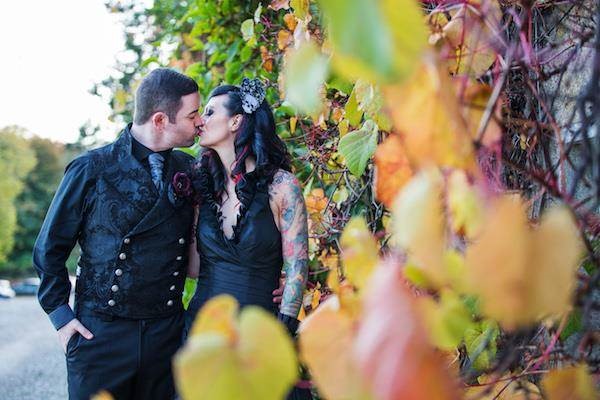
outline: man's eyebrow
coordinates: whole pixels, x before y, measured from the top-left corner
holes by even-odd
[[[198,113],[199,111],[200,110],[197,109],[193,110],[187,114],[189,116],[195,113]]]

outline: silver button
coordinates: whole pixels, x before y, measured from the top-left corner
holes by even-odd
[[[174,286],[176,285],[172,285],[170,288],[170,291],[174,291],[176,287]]]
[[[172,306],[173,304],[173,300],[168,300],[167,302],[167,306]]]
[[[111,298],[108,302],[108,305],[112,307],[113,306],[117,303],[112,299]]]
[[[126,237],[128,238],[126,238],[123,240],[124,244],[130,244],[131,241],[130,238]]]
[[[111,289],[113,292],[117,292],[119,289],[118,284],[117,286],[116,284],[112,286]]]
[[[121,260],[125,260],[127,257],[125,253],[120,253],[119,255],[119,259]]]
[[[114,273],[115,273],[116,276],[121,276],[123,273],[122,269],[116,269]]]
[[[179,261],[182,260],[183,257],[180,255],[181,256],[177,256],[176,259],[177,260]]]
[[[179,275],[179,271],[175,271],[174,273],[173,271],[173,276],[178,276]]]
[[[179,240],[179,244],[183,244],[181,245],[185,244],[185,239],[184,238],[180,238]]]

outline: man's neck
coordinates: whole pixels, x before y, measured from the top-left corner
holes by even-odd
[[[160,137],[157,133],[153,131],[151,126],[145,125],[137,125],[134,123],[130,130],[132,136],[140,143],[146,147],[154,152],[159,152],[172,149],[172,147],[161,142]]]

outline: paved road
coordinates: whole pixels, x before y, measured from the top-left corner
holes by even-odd
[[[34,296],[12,298],[11,300],[0,299],[0,397],[4,400],[36,400],[40,399],[51,400],[62,400],[67,399],[66,381],[66,369],[65,360],[54,329]]]

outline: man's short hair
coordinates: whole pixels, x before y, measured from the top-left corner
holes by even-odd
[[[170,122],[174,123],[177,113],[181,106],[181,97],[194,93],[198,91],[198,86],[196,82],[189,77],[171,69],[165,68],[159,68],[154,70],[143,79],[136,92],[135,103],[134,121],[137,125],[141,125],[147,122],[153,114],[160,111],[165,113],[168,117]]]

